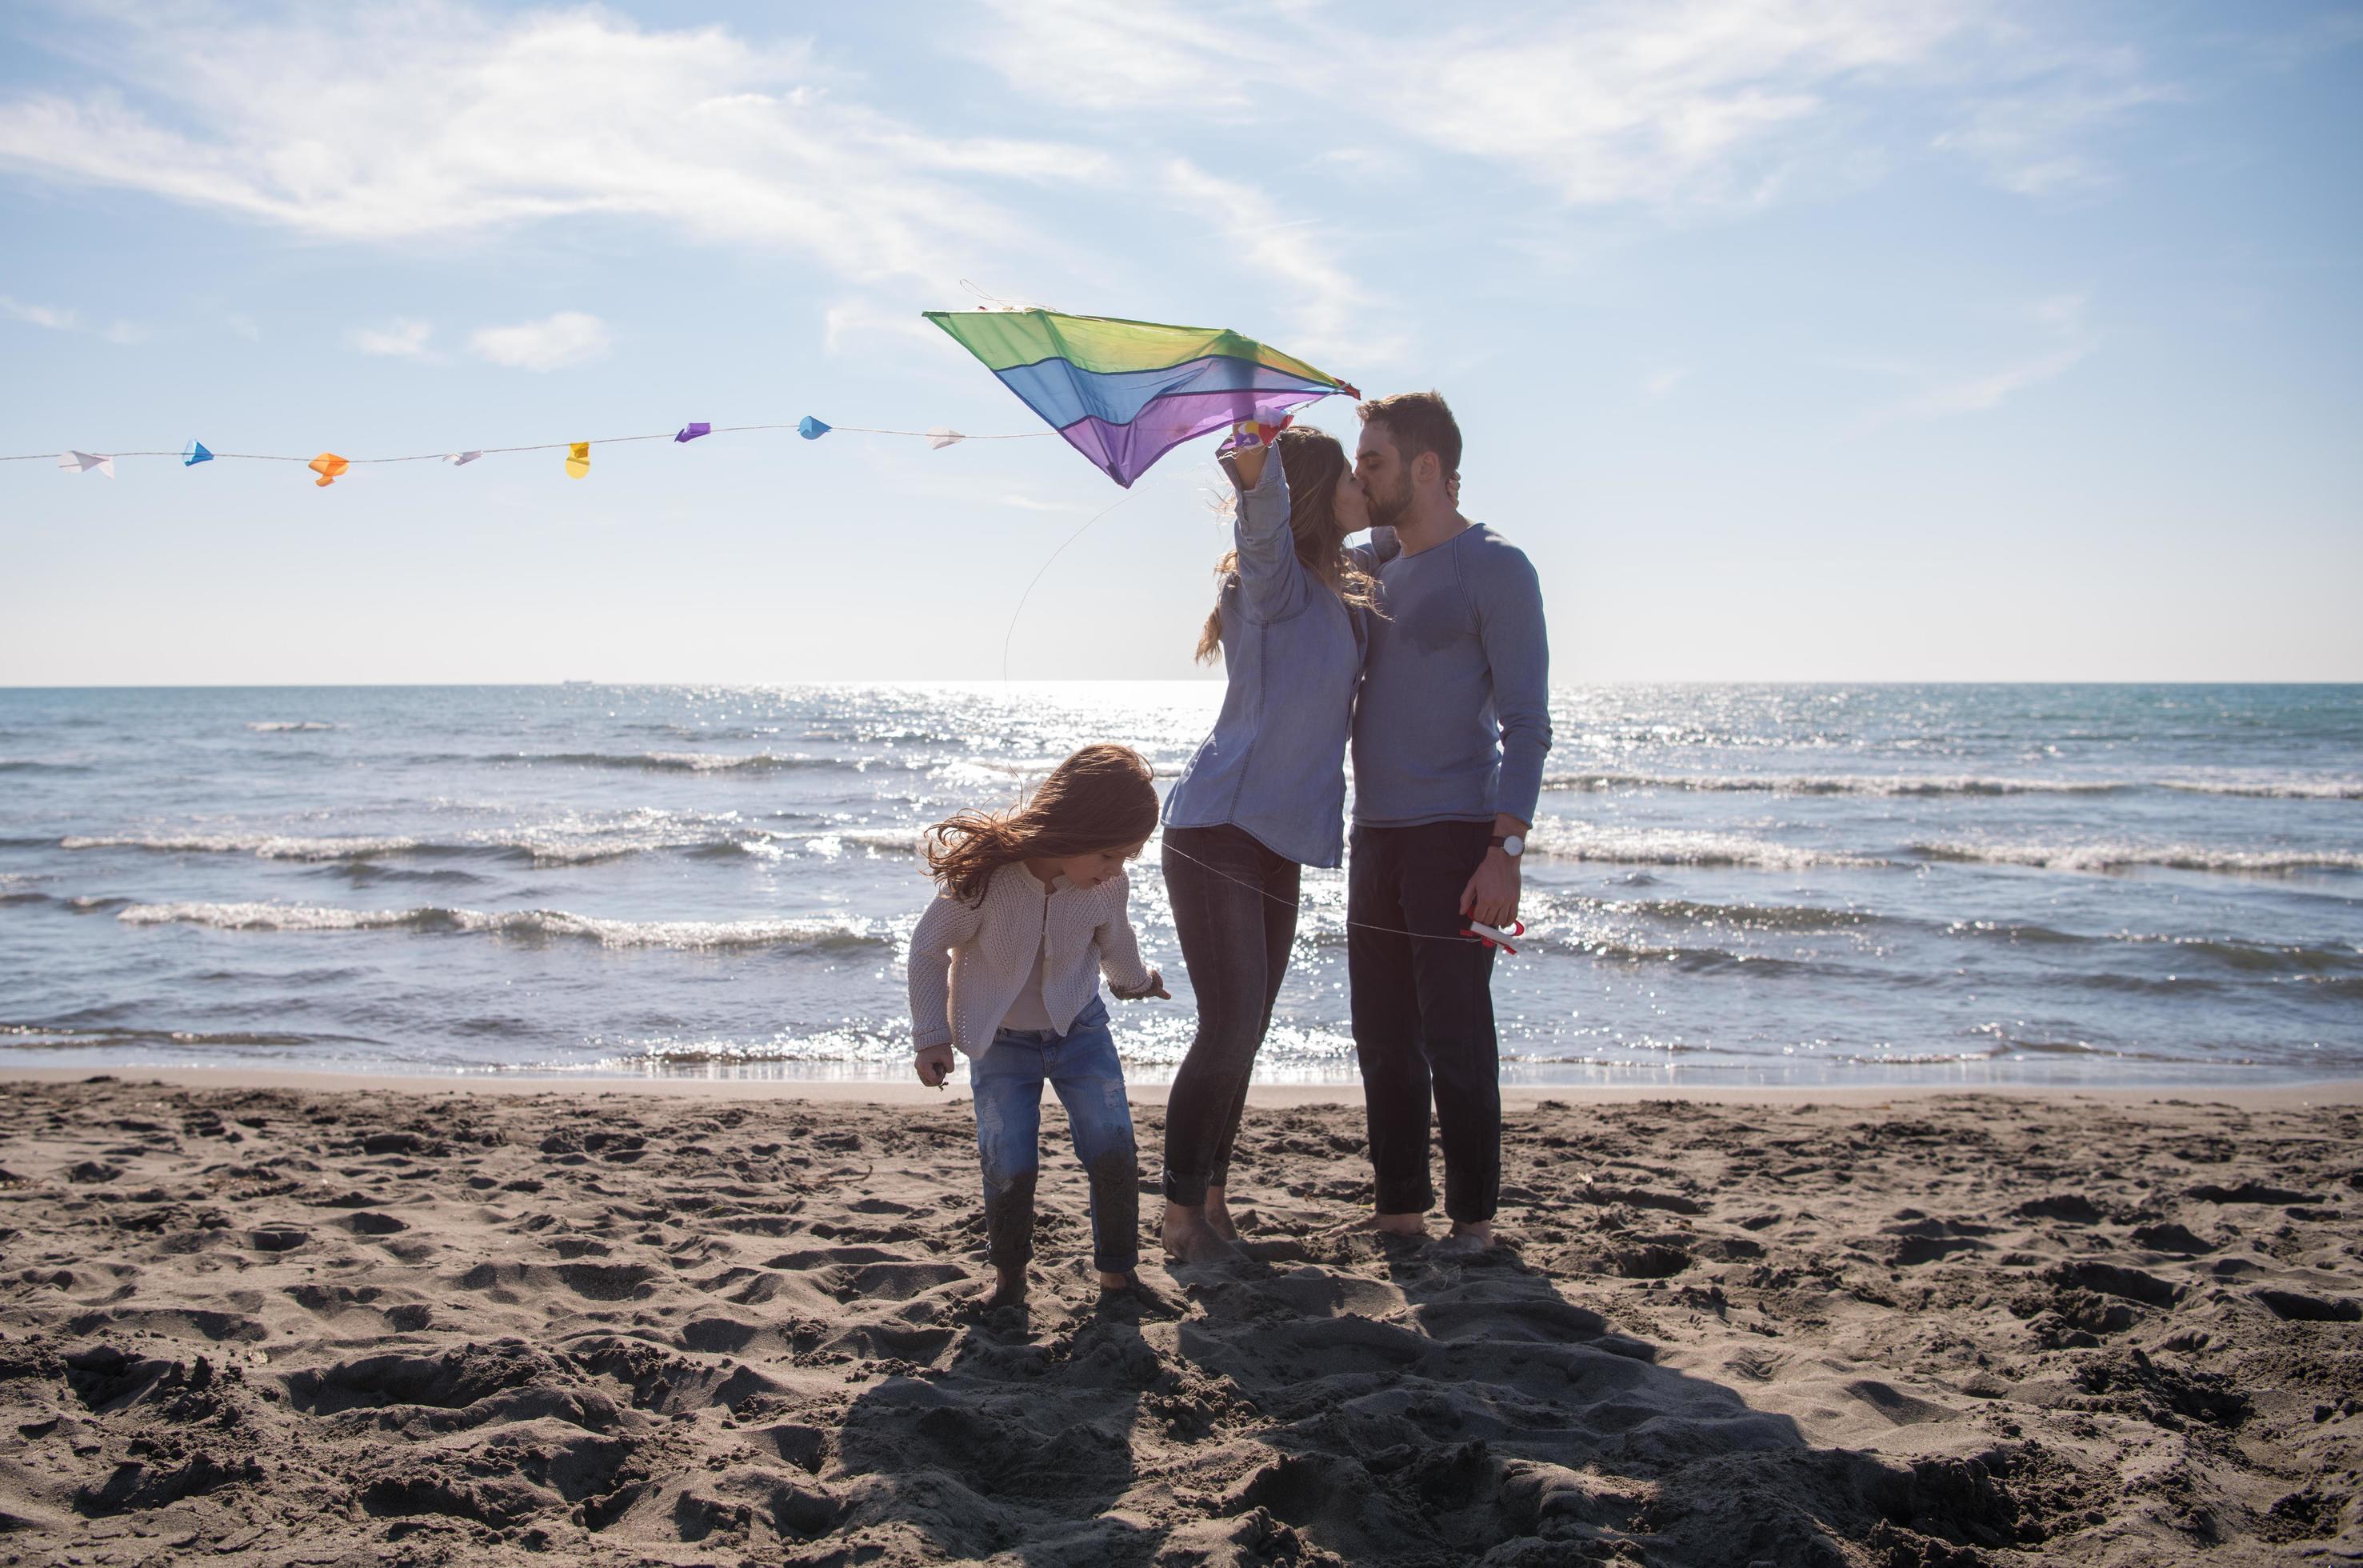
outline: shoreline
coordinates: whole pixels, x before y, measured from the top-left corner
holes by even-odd
[[[938,1106],[970,1101],[965,1073],[938,1091],[910,1082],[861,1079],[597,1075],[570,1076],[456,1071],[443,1073],[236,1067],[9,1067],[0,1068],[0,1084],[62,1086],[100,1081],[214,1091],[299,1091],[311,1093],[672,1097],[888,1106]],[[2218,1105],[2258,1110],[2363,1105],[2363,1078],[2252,1086],[2176,1085],[2091,1087],[2052,1084],[1758,1085],[1627,1085],[1503,1084],[1503,1107],[1621,1106],[1671,1102],[1736,1106],[1873,1107],[1892,1103],[1961,1097],[2086,1102],[2098,1106]],[[1251,1107],[1359,1106],[1359,1082],[1350,1079],[1332,1084],[1256,1084],[1248,1092]],[[1128,1084],[1127,1097],[1133,1104],[1163,1106],[1170,1095],[1170,1083]]]

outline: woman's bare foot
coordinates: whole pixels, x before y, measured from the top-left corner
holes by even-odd
[[[1204,1212],[1204,1222],[1214,1233],[1226,1241],[1237,1242],[1238,1239],[1237,1228],[1227,1209],[1225,1189],[1219,1186],[1209,1186]]]
[[[1013,1268],[996,1267],[995,1284],[992,1292],[979,1303],[979,1310],[991,1311],[1008,1307],[1022,1306],[1028,1296],[1029,1284],[1026,1269],[1022,1265]]]
[[[1161,1229],[1164,1252],[1180,1262],[1193,1263],[1215,1261],[1233,1254],[1233,1242],[1212,1226],[1206,1210],[1176,1204],[1168,1203]]]

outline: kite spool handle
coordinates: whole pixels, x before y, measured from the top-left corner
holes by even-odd
[[[1492,927],[1472,920],[1462,929],[1461,936],[1479,939],[1489,948],[1496,948],[1511,956],[1516,956],[1517,950],[1511,944],[1512,939],[1523,937],[1526,929],[1522,922],[1514,921],[1512,929],[1506,932]]]

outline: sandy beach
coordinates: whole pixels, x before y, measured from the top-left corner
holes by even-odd
[[[1248,1118],[1236,1178],[1251,1262],[1151,1273],[1176,1314],[1101,1309],[1086,1272],[1083,1189],[1054,1108],[1031,1310],[975,1318],[982,1236],[967,1106],[892,1085],[474,1086],[127,1073],[83,1081],[19,1074],[0,1087],[0,1398],[15,1438],[0,1465],[0,1562],[821,1563],[1967,1564],[2337,1562],[2362,1559],[2363,1086],[2242,1095],[1794,1095],[1661,1099],[1525,1092],[1508,1106],[1503,1253],[1476,1262],[1323,1234],[1368,1201],[1359,1110],[1337,1089],[1262,1095]],[[1144,1146],[1154,1150],[1161,1114],[1153,1092],[1137,1105]]]

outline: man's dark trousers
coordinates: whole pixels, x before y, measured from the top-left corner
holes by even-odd
[[[1445,821],[1401,828],[1354,827],[1348,871],[1348,955],[1352,1024],[1364,1089],[1379,1213],[1423,1213],[1435,1204],[1428,1156],[1431,1103],[1444,1146],[1447,1215],[1462,1224],[1491,1221],[1496,1210],[1500,1169],[1500,1106],[1497,1040],[1490,991],[1492,949],[1461,937],[1460,896],[1491,846],[1492,823]]]

